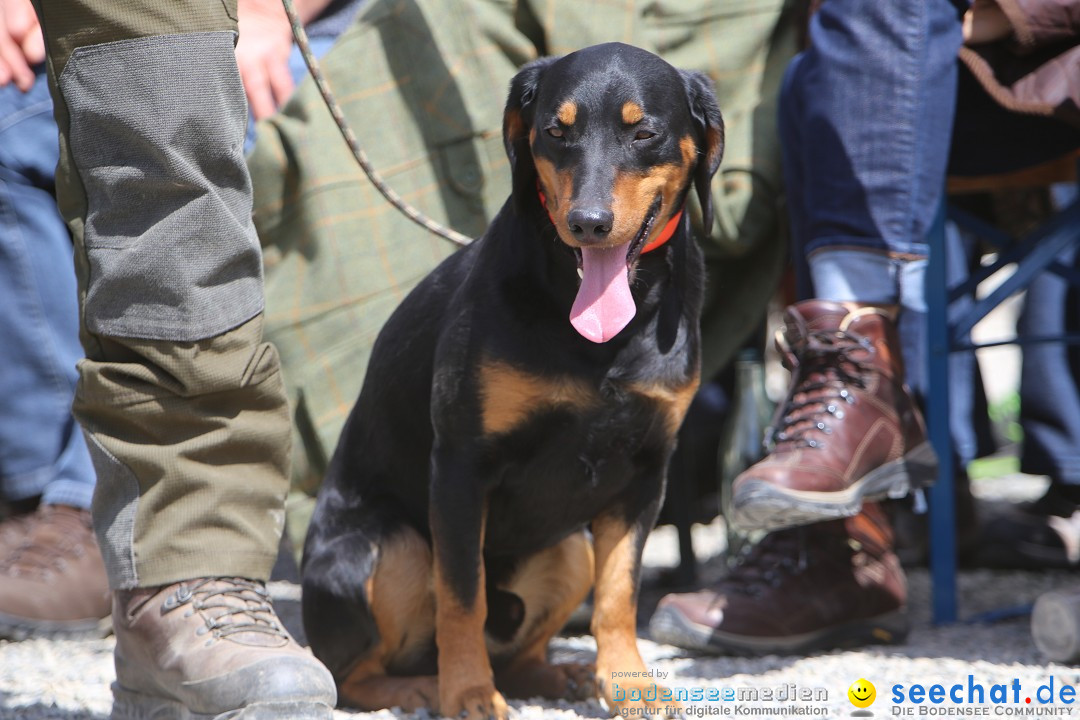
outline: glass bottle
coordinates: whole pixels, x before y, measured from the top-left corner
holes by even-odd
[[[764,456],[766,436],[772,417],[773,405],[766,394],[764,362],[762,352],[754,347],[741,350],[735,361],[735,380],[732,404],[722,432],[719,448],[720,486],[721,506],[726,525],[728,546],[727,559],[731,564],[765,533],[743,531],[732,525],[732,483],[739,474]]]

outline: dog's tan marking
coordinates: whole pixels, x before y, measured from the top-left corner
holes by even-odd
[[[442,715],[453,717],[463,714],[469,720],[485,718],[505,719],[509,711],[502,695],[496,691],[489,655],[485,644],[484,629],[487,613],[487,606],[485,590],[486,576],[482,559],[477,557],[478,566],[476,594],[470,606],[465,606],[443,576],[439,562],[434,562],[434,579],[436,602],[435,632],[438,656],[439,704]],[[483,529],[479,547],[483,547]],[[460,558],[461,563],[469,562],[466,558]]]
[[[560,123],[567,126],[571,126],[575,124],[577,117],[578,107],[576,103],[570,100],[566,100],[558,108],[556,116]]]
[[[559,543],[526,559],[503,589],[513,593],[523,600],[526,612],[518,637],[515,641],[514,662],[525,658],[546,659],[547,642],[561,629],[570,615],[586,597],[593,584],[595,562],[592,544],[583,531],[573,534]]]
[[[594,559],[592,545],[583,531],[572,535],[556,545],[534,555],[524,562],[504,589],[520,597],[525,605],[525,618],[510,652],[512,656],[496,676],[496,684],[507,696],[525,698],[541,696],[556,699],[587,699],[595,696],[592,666],[576,665],[550,665],[546,659],[549,641],[565,624],[569,617],[585,598],[593,585]],[[500,652],[499,648],[490,647],[494,654]]]
[[[484,434],[498,434],[507,432],[515,428],[532,414],[545,409],[568,407],[575,409],[589,409],[598,401],[597,395],[586,382],[570,377],[545,377],[525,372],[504,363],[492,361],[481,363],[479,370],[479,382],[482,412],[482,426]]]
[[[411,710],[427,707],[438,712],[438,697],[436,679],[431,677],[388,678],[386,673],[396,665],[408,665],[429,647],[435,631],[435,599],[432,584],[432,558],[430,546],[415,530],[407,527],[388,538],[380,547],[376,568],[365,583],[365,590],[379,634],[379,643],[352,668],[341,684],[341,700],[344,704],[366,710],[375,710],[397,706]]]
[[[568,228],[567,215],[571,207],[570,200],[573,188],[572,172],[568,170],[558,171],[550,161],[541,157],[534,157],[534,162],[537,170],[541,188],[545,194],[547,211],[563,241],[568,242],[573,237]]]
[[[722,127],[715,127],[709,126],[706,131],[706,140],[707,148],[705,154],[710,167],[718,166],[720,162],[724,145],[724,132]]]
[[[636,642],[636,579],[639,561],[639,540],[635,529],[620,518],[604,514],[592,522],[594,539],[596,583],[592,629],[598,645],[597,662],[598,670],[614,670],[642,664]]]
[[[612,196],[612,209],[615,219],[612,230],[609,236],[611,245],[623,244],[632,240],[637,235],[654,200],[659,194],[662,198],[660,212],[646,239],[646,244],[660,234],[671,214],[677,210],[676,203],[680,192],[688,181],[689,165],[670,163],[653,167],[646,173],[620,171],[616,176]]]
[[[372,577],[371,608],[384,643],[387,647],[386,663],[388,667],[408,661],[425,649],[434,633],[435,615],[435,598],[432,583],[432,555],[430,546],[414,529],[406,528],[396,534],[381,547],[376,570]]]
[[[515,143],[522,139],[525,135],[525,125],[520,113],[517,109],[509,109],[505,112],[503,124],[505,137],[511,144]]]
[[[644,117],[644,110],[636,103],[632,101],[627,101],[622,105],[621,112],[622,121],[628,125],[632,125],[641,121]]]
[[[673,435],[678,432],[684,419],[689,406],[698,389],[700,380],[699,375],[696,371],[689,381],[679,386],[674,386],[660,384],[644,385],[633,385],[629,388],[632,393],[643,396],[656,404],[665,416],[667,424],[667,430]]]
[[[698,153],[697,146],[691,135],[687,135],[680,139],[679,144],[683,159],[684,165],[688,167],[693,163]]]
[[[623,519],[613,515],[601,515],[592,522],[596,563],[596,581],[592,631],[597,643],[597,682],[612,712],[627,716],[661,715],[664,706],[675,704],[631,700],[625,691],[634,686],[639,688],[638,697],[645,697],[639,692],[653,681],[645,677],[646,668],[638,650],[636,638],[637,588],[636,584],[643,538],[638,537],[638,531]],[[615,700],[612,684],[617,682],[624,691],[623,700]]]
[[[372,665],[368,663],[357,667],[341,685],[339,691],[339,702],[344,706],[370,711],[399,707],[406,712],[415,712],[425,708],[439,715],[438,694],[438,681],[436,676],[415,676],[407,677],[389,676],[383,672],[371,672]]]

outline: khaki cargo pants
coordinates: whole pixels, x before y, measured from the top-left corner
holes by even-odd
[[[85,429],[98,477],[92,512],[113,589],[153,586],[203,576],[269,577],[283,526],[290,440],[290,421],[276,351],[262,340],[263,284],[260,248],[251,219],[251,186],[242,151],[248,112],[233,53],[236,30],[236,0],[35,0],[46,36],[50,80],[61,137],[57,189],[60,210],[74,232],[82,340],[88,358],[83,362],[73,410]]]

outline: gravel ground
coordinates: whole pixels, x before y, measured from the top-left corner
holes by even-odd
[[[988,708],[991,716],[1002,710],[1046,709],[1035,704],[1026,708],[1023,699],[1054,678],[1055,692],[1064,685],[1080,685],[1080,669],[1051,664],[1041,660],[1029,636],[1028,618],[1022,614],[992,623],[962,623],[944,627],[931,626],[929,614],[929,584],[926,570],[909,571],[912,632],[905,644],[826,653],[805,657],[768,656],[754,659],[700,656],[643,639],[639,642],[648,665],[667,674],[666,686],[692,688],[775,689],[782,686],[827,693],[827,699],[808,703],[753,701],[689,703],[701,715],[737,715],[750,708],[759,717],[777,717],[795,706],[816,711],[816,717],[851,717],[853,709],[845,692],[856,679],[865,678],[876,685],[879,700],[870,708],[880,718],[910,708],[915,716],[928,705],[893,706],[889,689],[895,684],[967,684],[969,674],[990,693],[991,685],[1021,682],[1020,704]],[[102,720],[109,717],[111,698],[108,687],[113,678],[111,637],[99,640],[0,642],[0,720]],[[1076,583],[1080,577],[1072,573],[973,571],[960,574],[961,615],[969,617],[1001,608],[1015,608],[1032,603],[1040,592]],[[519,718],[599,718],[608,716],[598,703],[511,702]],[[652,571],[671,563],[675,555],[674,533],[663,527],[651,536],[645,559]],[[559,638],[553,646],[555,660],[593,660],[596,646],[590,637]],[[279,610],[289,626],[295,627],[299,588],[289,583],[273,583],[272,588]],[[999,497],[1007,493],[1016,498],[1040,493],[1038,481],[1019,482],[1012,478],[997,484],[979,482],[985,492]],[[698,553],[704,557],[723,548],[722,526],[696,527]],[[337,711],[336,719],[357,717],[392,718],[408,716],[388,711],[368,714]],[[706,571],[719,565],[716,559],[705,563]],[[1073,709],[1059,704],[1051,708],[1060,712]]]

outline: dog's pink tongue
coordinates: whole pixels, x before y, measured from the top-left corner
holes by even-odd
[[[583,262],[583,278],[570,314],[570,322],[583,337],[597,343],[607,342],[621,331],[635,316],[636,308],[629,287],[626,259],[629,243],[612,248],[585,248],[581,249]]]

